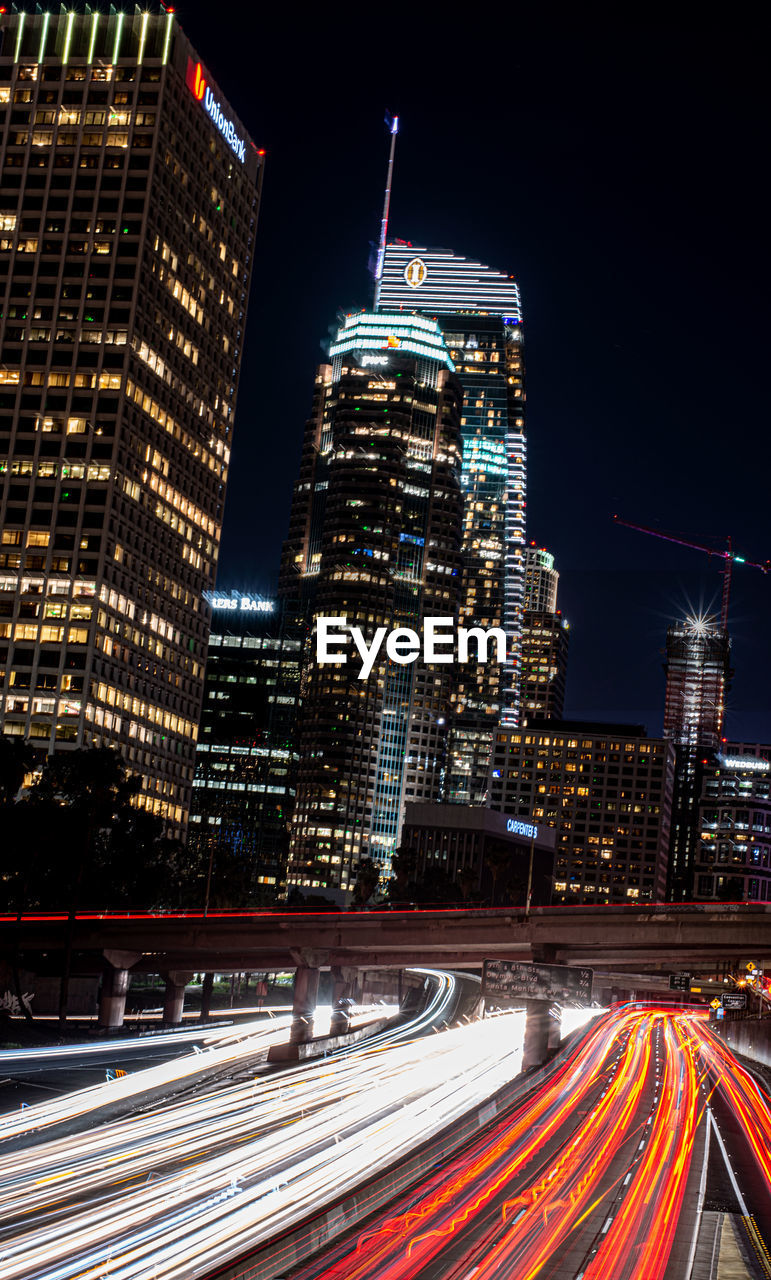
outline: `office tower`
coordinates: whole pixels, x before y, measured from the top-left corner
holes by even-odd
[[[728,901],[771,902],[771,745],[724,743],[720,752],[709,754],[708,763],[703,767],[694,865],[695,901]]]
[[[280,597],[303,602],[311,614],[345,618],[348,626],[359,626],[369,642],[377,627],[422,629],[424,617],[454,615],[457,606],[460,538],[460,390],[437,322],[412,315],[360,313],[348,316],[330,347],[330,362],[319,369],[312,415],[308,422],[280,578]],[[368,679],[358,679],[361,658],[349,644],[348,662],[318,664],[312,651],[306,672],[298,734],[299,766],[288,880],[291,886],[349,888],[353,868],[363,856],[377,860],[386,876],[398,838],[406,799],[437,799],[442,782],[450,686],[449,665],[390,661],[382,651]]]
[[[569,635],[569,625],[559,612],[541,612],[525,609],[523,616],[521,662],[521,718],[524,726],[536,720],[561,719],[564,712]]]
[[[565,720],[530,724],[523,730],[500,730],[496,735],[491,774],[490,807],[557,828],[554,903],[612,903],[665,900],[674,774],[674,748],[668,740],[647,737],[642,726]]]
[[[188,837],[189,850],[200,853],[203,865],[211,854],[215,899],[225,874],[236,877],[242,892],[250,886],[265,903],[276,897],[285,880],[290,822],[293,810],[298,759],[295,736],[305,632],[303,617],[277,603],[248,593],[215,591],[206,595],[212,615]]]
[[[525,587],[521,650],[520,704],[522,725],[543,719],[561,719],[564,712],[569,634],[569,626],[557,609],[557,592],[559,576],[551,553],[531,543],[525,550]]]
[[[664,724],[664,736],[673,742],[676,750],[676,772],[670,865],[670,895],[673,900],[688,899],[693,893],[693,868],[698,822],[698,803],[702,788],[704,761],[717,748],[722,735],[726,698],[730,683],[730,638],[714,618],[689,617],[668,628],[666,650],[666,686]]]
[[[508,639],[507,664],[467,665],[456,670],[447,773],[443,795],[450,802],[480,804],[485,802],[493,730],[500,723],[515,725],[519,722],[520,658],[524,581],[526,449],[524,415],[522,316],[519,288],[512,278],[473,260],[442,250],[428,250],[397,241],[387,245],[379,301],[383,310],[401,309],[437,317],[463,389],[462,444],[463,531],[460,618],[463,625],[504,627]]]
[[[170,14],[68,11],[3,15],[0,61],[0,467],[4,477],[0,558],[0,658],[5,675],[0,695],[0,727],[46,749],[95,743],[117,747],[143,780],[140,803],[179,828],[187,822],[208,630],[202,591],[213,586],[242,349],[262,168],[261,156]]]
[[[557,608],[557,597],[559,574],[554,567],[554,556],[544,548],[540,548],[532,543],[525,549],[524,564],[524,573],[525,577],[523,607],[534,612],[555,613]]]

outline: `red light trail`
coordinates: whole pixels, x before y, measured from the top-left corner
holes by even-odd
[[[362,1233],[327,1251],[325,1257],[295,1273],[295,1280],[413,1280],[437,1275],[437,1262],[448,1259],[442,1280],[530,1280],[551,1275],[554,1264],[573,1250],[581,1280],[662,1280],[667,1277],[698,1136],[703,1137],[708,1105],[701,1084],[726,1096],[754,1156],[763,1189],[771,1199],[771,1111],[761,1090],[701,1018],[670,1009],[621,1008],[598,1021],[579,1046],[515,1111],[489,1128],[466,1149],[380,1215]]]

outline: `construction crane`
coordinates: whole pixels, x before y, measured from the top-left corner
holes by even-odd
[[[710,546],[665,533],[653,528],[633,523],[614,515],[613,520],[618,524],[682,546],[701,551],[723,562],[720,571],[723,580],[722,591],[721,626],[722,631],[727,631],[732,572],[733,564],[739,564],[756,568],[765,573],[771,572],[771,561],[759,562],[748,561],[734,552],[731,537],[727,537],[727,550],[718,550]]]

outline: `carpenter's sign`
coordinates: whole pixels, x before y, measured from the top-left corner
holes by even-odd
[[[567,1001],[587,1003],[591,1001],[593,969],[578,967],[498,960],[484,960],[483,994],[498,1001],[519,1001],[529,999],[563,1002]]]

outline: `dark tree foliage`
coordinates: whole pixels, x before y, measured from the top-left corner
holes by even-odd
[[[380,877],[380,869],[377,863],[371,858],[365,858],[360,861],[357,868],[357,877],[353,891],[352,906],[361,906],[368,902],[377,887]]]
[[[40,775],[25,797],[15,800],[18,787],[14,785],[21,764],[7,748],[7,739],[0,739],[0,817],[3,833],[0,873],[0,908],[16,912],[35,909],[82,910],[170,908],[184,904],[190,880],[183,845],[167,836],[163,822],[130,802],[140,789],[140,778],[130,774],[118,752],[102,746],[58,753],[46,758]]]

